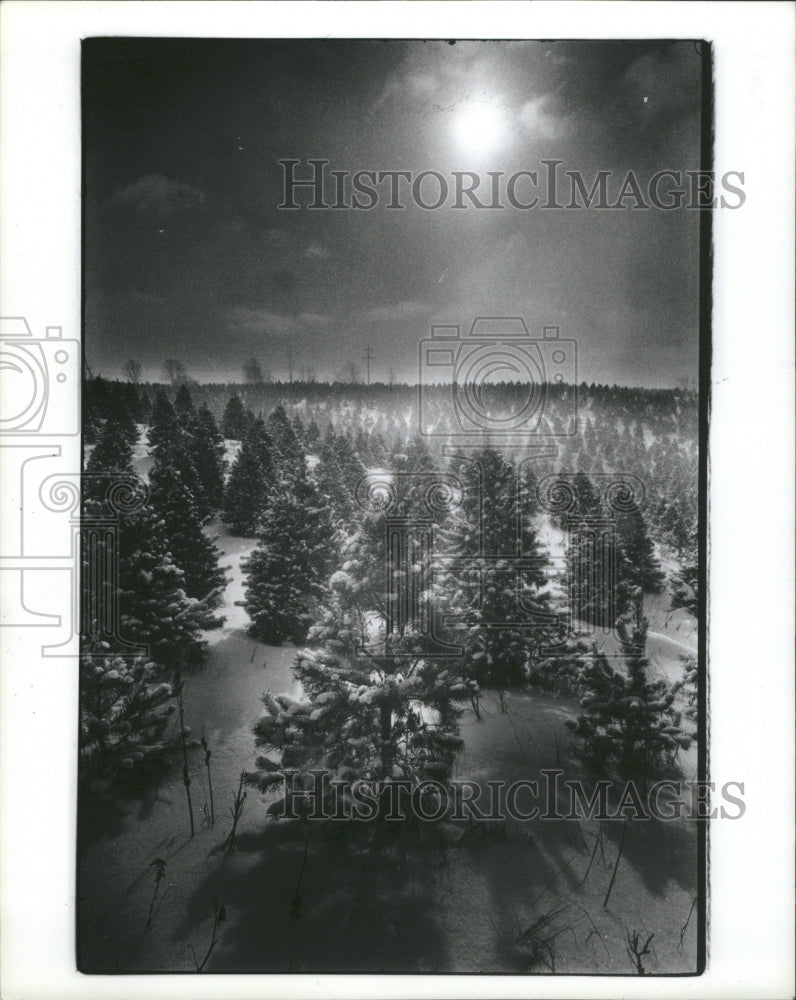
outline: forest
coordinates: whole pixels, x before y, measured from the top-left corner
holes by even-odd
[[[452,811],[446,790],[465,780],[482,806],[490,783],[526,781],[555,768],[589,794],[600,786],[621,806],[628,781],[644,795],[661,779],[694,780],[698,774],[698,395],[690,390],[653,390],[600,385],[548,386],[537,433],[504,441],[487,429],[477,441],[458,438],[446,386],[424,387],[425,437],[418,422],[418,387],[401,384],[317,383],[198,384],[178,374],[162,384],[89,378],[84,381],[78,877],[79,965],[83,972],[186,971],[311,972],[336,971],[656,973],[694,971],[697,950],[698,830],[688,819],[640,819],[629,808],[611,820],[590,814],[543,820]],[[485,405],[497,428],[523,387],[506,383],[492,387]],[[417,794],[427,821],[408,808],[386,818],[398,784]],[[373,804],[367,822],[357,822],[343,806],[366,796]],[[314,777],[325,774],[321,820]]]

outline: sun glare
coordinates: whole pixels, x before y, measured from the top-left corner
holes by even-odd
[[[483,153],[492,151],[500,141],[504,131],[503,116],[497,102],[473,98],[464,102],[456,110],[453,129],[457,144],[468,153]]]

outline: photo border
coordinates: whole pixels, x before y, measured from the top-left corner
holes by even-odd
[[[701,3],[629,5],[552,3],[412,4],[412,28],[417,37],[705,37],[715,43],[716,96],[716,167],[746,171],[748,202],[739,213],[702,213],[703,226],[713,227],[712,271],[700,275],[714,293],[713,326],[722,336],[700,359],[703,404],[714,425],[709,455],[700,442],[700,504],[701,552],[712,563],[710,605],[703,587],[706,614],[700,616],[700,640],[715,666],[710,675],[711,718],[711,769],[717,780],[745,779],[750,808],[741,824],[717,824],[711,831],[711,948],[703,977],[656,977],[643,984],[633,977],[510,977],[460,976],[343,977],[347,996],[374,996],[376,985],[424,996],[571,996],[600,996],[613,986],[625,996],[786,996],[792,941],[793,834],[792,767],[791,601],[792,501],[784,500],[765,525],[757,560],[769,574],[762,593],[776,601],[778,627],[749,643],[748,655],[768,664],[765,682],[745,676],[750,667],[734,637],[744,607],[730,585],[739,570],[732,558],[734,499],[758,471],[768,504],[776,489],[792,498],[792,333],[793,210],[791,133],[793,20],[790,5]],[[406,4],[313,3],[310,17],[306,3],[240,4],[188,3],[11,3],[2,7],[2,214],[3,315],[26,315],[35,337],[56,322],[70,339],[80,333],[80,240],[79,39],[89,34],[239,37],[256,34],[302,38],[301,25],[312,22],[317,37],[406,37]],[[67,661],[41,658],[41,629],[0,632],[6,668],[2,677],[3,785],[3,975],[5,996],[225,996],[261,996],[340,995],[341,976],[215,975],[199,983],[180,976],[82,976],[74,971],[74,892],[77,684]],[[778,735],[776,769],[746,755],[730,724],[740,724],[744,711]],[[55,760],[48,760],[34,831],[25,805],[31,781],[43,781],[42,763],[31,769],[28,754],[46,744],[59,749]],[[765,365],[749,363],[744,346],[762,324],[769,329]],[[754,423],[745,415],[750,400],[777,431],[761,446]],[[732,862],[767,843],[752,878]],[[60,453],[67,470],[79,468],[79,450],[66,440]],[[2,505],[19,503],[15,485],[4,478]],[[744,943],[749,964],[746,971],[734,964]],[[749,993],[737,992],[743,971]],[[52,597],[63,608],[63,592]]]

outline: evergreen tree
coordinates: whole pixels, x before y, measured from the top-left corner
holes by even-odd
[[[247,416],[247,429],[243,439],[247,439],[255,451],[267,478],[273,478],[276,463],[274,457],[274,442],[261,415],[256,417],[249,412]]]
[[[153,451],[154,459],[149,475],[149,480],[153,496],[159,492],[167,492],[173,479],[178,475],[192,497],[203,524],[213,511],[204,483],[201,479],[194,463],[194,438],[178,424],[172,428],[171,435],[159,443]]]
[[[177,418],[174,408],[163,390],[158,390],[152,406],[148,431],[148,442],[151,451],[164,442],[168,442],[174,433],[177,422]]]
[[[286,639],[299,643],[303,642],[318,610],[332,566],[334,540],[330,514],[315,486],[300,466],[289,480],[284,480],[274,492],[260,523],[257,546],[243,566],[247,579],[245,607],[251,620],[249,631],[252,636],[270,644],[279,644]]]
[[[82,549],[81,602],[84,617],[83,638],[86,642],[94,635],[101,617],[105,630],[110,625],[125,642],[148,647],[148,657],[162,666],[172,667],[199,662],[204,650],[201,632],[208,622],[208,609],[203,601],[188,597],[185,592],[184,574],[171,557],[163,523],[149,504],[131,502],[128,510],[114,513],[117,526],[116,537],[102,533]],[[89,523],[108,519],[109,509],[104,490],[94,495],[84,490],[83,517]],[[118,565],[116,578],[105,578],[104,567]],[[97,593],[95,579],[103,580],[101,593]],[[125,647],[112,648],[109,655],[125,651]]]
[[[175,396],[174,409],[177,419],[182,427],[189,435],[193,435],[196,429],[196,412],[191,394],[187,383],[183,383],[179,387]]]
[[[152,489],[151,502],[157,516],[161,522],[171,557],[184,573],[184,589],[189,598],[199,598],[208,609],[218,606],[227,577],[218,564],[219,556],[215,543],[202,529],[202,521],[191,493],[183,481],[180,472],[175,470],[169,478],[159,479],[159,486]],[[221,626],[223,620],[212,617],[209,610],[202,627],[208,628]]]
[[[464,487],[460,505],[441,533],[446,552],[459,560],[455,570],[445,575],[447,616],[459,622],[459,641],[464,641],[467,672],[481,685],[494,686],[502,690],[524,682],[542,656],[542,649],[553,641],[557,628],[547,587],[546,559],[537,539],[532,520],[525,515],[523,491],[518,489],[517,469],[496,452],[488,449],[476,453],[459,471]],[[518,555],[533,561],[531,565],[518,571],[514,559]]]
[[[355,451],[348,436],[344,434],[338,436],[331,425],[327,429],[320,451],[319,460],[315,470],[315,476],[320,490],[331,508],[335,523],[352,531],[360,512],[356,498],[356,489],[365,473],[365,468]]]
[[[269,475],[263,463],[265,444],[253,430],[245,436],[238,454],[232,466],[224,497],[223,520],[233,535],[251,537],[256,534],[261,514],[264,510],[268,499]]]
[[[221,429],[225,438],[235,440],[243,440],[248,425],[246,420],[247,412],[243,404],[237,394],[233,393],[230,397],[223,415]]]
[[[687,544],[680,550],[680,569],[673,574],[673,590],[671,604],[672,609],[682,608],[697,616],[699,612],[699,555],[696,522],[694,522]]]
[[[305,429],[298,413],[295,413],[291,424],[296,440],[303,449],[305,442]]]
[[[631,608],[616,622],[624,653],[626,674],[612,670],[603,654],[598,655],[582,670],[581,681],[584,691],[580,706],[585,709],[576,721],[568,720],[566,724],[578,740],[580,752],[595,768],[604,769],[612,763],[622,776],[642,775],[645,780],[651,769],[674,765],[678,751],[689,747],[693,738],[682,729],[681,712],[674,706],[678,689],[663,680],[651,681],[648,677],[645,652],[648,623],[643,614],[641,593],[636,592]]]
[[[567,552],[567,567],[570,611],[576,622],[587,623],[601,627],[613,628],[616,619],[619,591],[617,580],[618,547],[609,530],[601,524],[608,521],[600,498],[589,476],[581,470],[574,478],[575,509],[563,515],[561,524],[570,530]]]
[[[618,576],[626,594],[640,587],[643,592],[657,594],[661,592],[664,580],[652,541],[649,535],[643,514],[637,506],[631,510],[617,515],[618,561]],[[620,599],[620,607],[625,603]]]
[[[315,420],[311,420],[305,431],[305,445],[310,453],[316,453],[321,439],[320,430]]]
[[[448,780],[462,743],[457,732],[462,703],[471,693],[462,675],[460,659],[432,659],[433,638],[419,630],[414,620],[391,622],[392,588],[408,571],[431,587],[430,555],[411,534],[407,541],[406,564],[393,567],[393,580],[386,589],[386,511],[372,509],[362,513],[357,530],[343,543],[341,568],[331,577],[332,594],[308,636],[309,647],[298,654],[294,670],[306,700],[298,703],[284,695],[263,697],[266,711],[254,730],[258,748],[268,751],[281,751],[281,766],[305,772],[314,767],[328,768],[337,778],[378,783],[404,779],[416,784],[425,779]],[[396,498],[390,514],[409,516],[419,513],[418,491],[407,477],[395,477]],[[275,762],[262,755],[249,782],[264,790],[275,784]],[[410,470],[407,455],[394,457],[393,464]]]
[[[302,446],[298,439],[283,407],[279,404],[269,415],[265,423],[265,428],[271,444],[271,457],[274,467],[275,476],[290,475],[299,465],[304,463],[304,455]]]
[[[209,509],[214,512],[221,508],[223,501],[225,468],[226,468],[224,440],[219,431],[215,419],[207,406],[203,405],[198,411],[196,419],[194,463]]]
[[[133,414],[126,401],[122,398],[110,412],[106,420],[106,424],[112,424],[117,427],[124,438],[131,448],[135,446],[138,442],[139,436],[139,431]]]
[[[110,779],[146,779],[158,768],[164,766],[166,757],[173,749],[173,740],[166,735],[167,725],[175,709],[172,685],[159,679],[157,665],[140,657],[133,660],[112,654],[96,655],[100,650],[94,648],[94,655],[84,654],[80,661],[80,709],[79,780],[82,785]]]
[[[184,574],[171,557],[163,523],[148,504],[121,519],[119,529],[119,591],[120,633],[127,641],[148,646],[150,658],[167,668],[196,664],[201,660],[206,645],[200,633],[208,623],[208,609],[204,601],[186,596]]]
[[[84,392],[84,397],[81,403],[81,430],[83,446],[96,444],[103,426],[98,414],[96,406],[87,398]]]
[[[102,499],[114,475],[124,479],[135,477],[131,446],[121,427],[115,422],[107,420],[86,463],[82,486],[84,498]]]

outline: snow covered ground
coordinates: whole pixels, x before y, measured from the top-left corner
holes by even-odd
[[[210,745],[215,827],[210,822],[210,790],[200,750],[191,759],[192,793],[197,832],[190,838],[185,791],[176,765],[155,788],[123,798],[87,800],[81,807],[79,866],[79,964],[84,971],[194,971],[193,948],[201,961],[210,943],[215,901],[226,906],[226,919],[207,965],[207,971],[270,972],[282,971],[527,972],[535,940],[544,958],[535,971],[577,972],[630,973],[625,937],[634,931],[653,936],[648,972],[683,972],[695,968],[696,829],[686,821],[628,823],[609,903],[603,905],[623,838],[622,822],[538,820],[436,828],[433,833],[406,841],[400,835],[374,845],[334,824],[307,832],[298,824],[267,816],[268,800],[249,790],[233,855],[217,853],[231,826],[230,809],[242,770],[253,766],[256,754],[250,727],[260,717],[262,691],[299,693],[292,671],[295,648],[265,646],[246,635],[241,562],[255,542],[221,533],[217,542],[232,576],[225,593],[225,626],[207,636],[211,644],[205,666],[185,678],[187,722],[196,737],[203,731]],[[568,756],[565,721],[577,715],[578,705],[567,697],[520,692],[508,694],[504,713],[496,695],[486,691],[481,700],[481,721],[468,709],[461,723],[465,746],[454,777],[476,781],[538,779],[541,769],[563,767],[568,778],[581,776],[580,766]],[[670,612],[665,595],[644,605],[651,624],[648,653],[655,672],[679,677],[681,653],[695,649],[695,621],[684,612]],[[167,862],[160,900],[149,931],[146,927],[157,857]],[[148,459],[141,452],[135,462],[143,473]],[[689,778],[694,761],[683,762]]]

